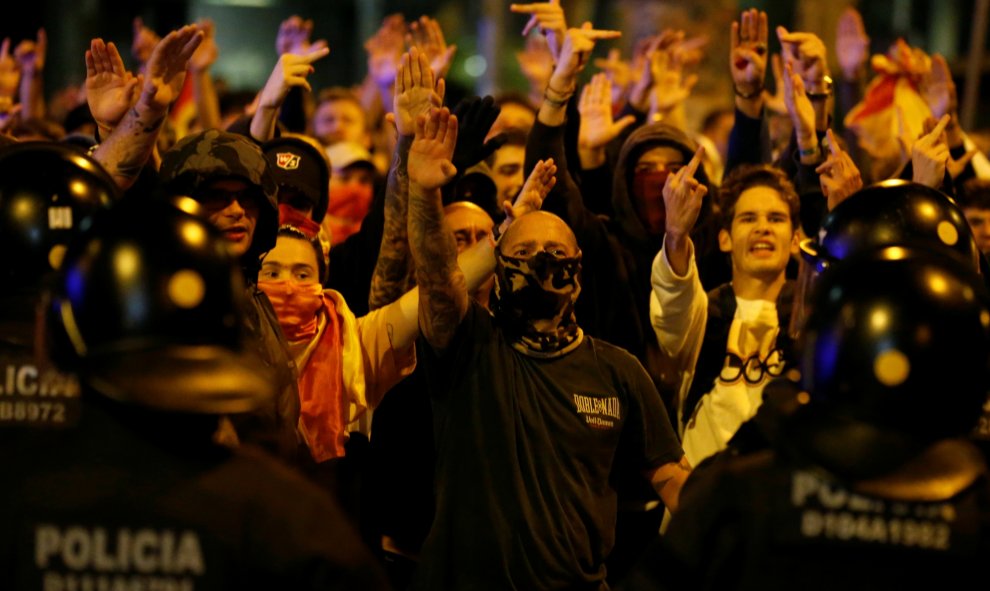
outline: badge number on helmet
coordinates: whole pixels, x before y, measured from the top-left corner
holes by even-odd
[[[71,229],[73,226],[72,211],[71,207],[58,206],[48,208],[48,223],[49,229]]]
[[[300,156],[290,153],[276,153],[276,163],[278,167],[287,170],[294,170],[298,168],[300,161]]]

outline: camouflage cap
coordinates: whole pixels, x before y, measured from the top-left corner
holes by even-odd
[[[237,177],[259,187],[275,208],[276,186],[260,147],[243,136],[214,129],[210,129],[184,138],[164,154],[160,171],[161,179],[170,192],[192,195],[201,184],[218,178]]]
[[[258,256],[274,247],[278,227],[277,204],[277,186],[271,174],[266,160],[259,146],[243,136],[213,129],[186,136],[163,155],[160,171],[160,179],[165,190],[171,194],[195,197],[201,185],[224,178],[238,178],[260,189],[267,203],[263,202],[250,250],[245,254],[245,260],[256,261]]]

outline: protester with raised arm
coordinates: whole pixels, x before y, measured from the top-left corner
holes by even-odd
[[[732,280],[706,294],[700,282],[690,232],[700,211],[706,189],[694,177],[700,161],[700,150],[688,165],[668,178],[663,193],[667,211],[664,245],[653,262],[651,318],[660,347],[676,361],[680,380],[678,394],[678,426],[688,460],[694,465],[723,448],[741,424],[754,414],[762,401],[763,386],[794,363],[788,329],[793,287],[785,278],[786,265],[797,246],[799,211],[798,195],[784,173],[768,166],[742,166],[726,179],[719,193],[720,217],[719,248],[732,259]]]
[[[616,498],[611,477],[627,469],[644,475],[673,510],[688,469],[659,399],[647,375],[633,358],[619,349],[585,335],[575,321],[573,307],[578,295],[581,252],[573,234],[558,217],[542,212],[513,212],[516,219],[501,236],[496,251],[496,295],[493,316],[469,298],[464,278],[455,261],[456,245],[443,219],[439,188],[456,174],[451,161],[458,122],[444,110],[434,110],[428,118],[420,117],[409,157],[409,237],[420,293],[420,326],[429,347],[424,356],[433,397],[438,450],[436,519],[423,551],[415,588],[504,588],[511,585],[529,589],[600,587],[604,580],[604,560],[612,546]]]

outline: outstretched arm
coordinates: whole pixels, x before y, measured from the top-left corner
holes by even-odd
[[[263,143],[273,138],[278,113],[290,89],[294,87],[302,87],[308,91],[312,89],[306,77],[314,71],[312,63],[326,56],[330,52],[328,47],[322,45],[308,53],[300,55],[289,53],[282,54],[272,72],[261,93],[257,109],[251,121],[250,131],[252,138]]]
[[[134,183],[143,167],[152,153],[170,104],[178,97],[183,85],[187,63],[203,38],[203,34],[196,25],[188,25],[178,30],[171,32],[156,45],[147,63],[141,94],[136,104],[126,112],[121,122],[93,154],[95,159],[100,162],[122,189],[127,189]]]
[[[204,129],[220,128],[221,118],[219,104],[219,100],[210,71],[212,65],[218,57],[218,48],[215,42],[215,26],[212,20],[207,19],[197,22],[204,34],[204,39],[191,58],[189,64],[189,70],[196,107],[196,112],[200,125]]]
[[[663,191],[663,197],[667,214],[665,225],[664,248],[672,270],[681,277],[687,274],[690,261],[691,246],[689,244],[690,234],[700,214],[702,201],[707,192],[707,187],[696,180],[694,176],[701,163],[704,152],[704,148],[699,148],[688,165],[667,178]]]
[[[408,160],[409,186],[408,232],[411,252],[416,270],[416,278],[420,291],[419,314],[421,332],[434,350],[443,351],[448,347],[468,309],[469,299],[465,278],[456,261],[456,245],[452,234],[444,222],[440,188],[457,173],[451,161],[457,137],[457,119],[444,108],[432,111],[429,117],[421,115],[416,120],[416,135],[411,147]]]
[[[369,301],[369,309],[374,310],[395,301],[407,289],[409,266],[408,224],[407,219],[409,183],[407,163],[410,148],[415,136],[417,118],[421,115],[427,116],[431,109],[441,107],[446,85],[441,77],[436,82],[427,57],[414,47],[402,56],[396,78],[392,116],[399,135],[387,181],[385,200],[385,220],[379,253],[372,279]]]
[[[20,95],[23,117],[41,119],[45,117],[45,105],[43,83],[43,72],[45,64],[47,49],[47,35],[42,27],[37,33],[36,41],[26,40],[22,41],[15,49],[15,57],[19,63],[22,74],[20,82]]]

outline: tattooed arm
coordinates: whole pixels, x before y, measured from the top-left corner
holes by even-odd
[[[428,60],[415,47],[401,57],[395,85],[392,116],[398,133],[398,140],[387,182],[385,200],[385,224],[378,258],[373,276],[369,298],[369,310],[375,310],[396,300],[409,288],[409,250],[407,230],[407,219],[409,184],[407,161],[416,130],[416,120],[421,115],[427,116],[432,108],[439,108],[443,100],[445,85],[443,79],[435,79]]]
[[[409,185],[407,162],[410,147],[413,141],[413,137],[400,134],[396,145],[392,163],[387,180],[385,192],[384,228],[378,257],[373,275],[369,297],[369,310],[378,309],[396,300],[409,286],[410,263],[407,228],[408,224],[407,220]]]
[[[188,25],[178,30],[171,32],[156,45],[148,62],[140,97],[109,136],[97,149],[93,155],[109,172],[119,187],[126,190],[135,182],[141,170],[152,153],[170,104],[178,97],[183,85],[187,63],[204,36],[196,25]]]
[[[427,341],[435,350],[442,351],[449,345],[460,323],[467,313],[469,303],[467,287],[464,276],[457,263],[457,251],[453,236],[444,222],[440,188],[457,173],[451,161],[457,137],[457,119],[444,108],[431,111],[429,118],[420,114],[416,121],[416,135],[409,152],[408,166],[409,178],[408,232],[410,249],[416,269],[416,279],[420,290],[419,317],[420,328]]]

